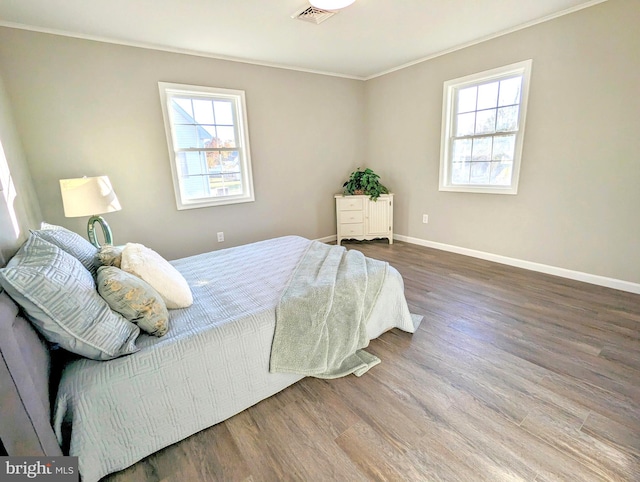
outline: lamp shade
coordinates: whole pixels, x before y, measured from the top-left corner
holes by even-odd
[[[107,213],[121,210],[121,206],[115,193],[112,187],[108,176],[100,176],[96,177],[88,177],[68,179],[60,179],[60,186],[62,197],[65,217],[81,217]]]
[[[309,0],[311,5],[317,8],[325,10],[338,10],[346,7],[350,5],[356,1],[354,0]]]

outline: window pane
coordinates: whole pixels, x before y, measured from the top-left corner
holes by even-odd
[[[501,81],[500,83],[499,106],[503,106],[510,105],[519,104],[520,100],[520,93],[522,80],[521,76]]]
[[[214,174],[209,176],[209,185],[211,192],[213,196],[222,196],[227,195],[227,191],[224,185],[222,175],[218,173],[219,174]]]
[[[187,170],[186,157],[188,153],[182,152],[178,152],[180,153],[176,153],[175,159],[177,165],[178,175],[180,178],[188,174]]]
[[[201,175],[207,173],[207,167],[206,158],[202,155],[205,153],[192,151],[190,152],[181,152],[177,154],[180,162],[180,175],[183,177],[194,175]]]
[[[517,106],[503,107],[498,109],[497,121],[496,126],[496,131],[514,131],[518,129],[518,122],[519,106],[515,105]]]
[[[193,115],[193,111],[192,110],[191,99],[179,98],[174,97],[172,100],[172,106],[174,110],[174,114],[178,116],[175,119],[176,122],[184,122],[180,118],[185,116],[185,115],[192,119]]]
[[[217,100],[213,102],[214,106],[215,116],[215,123],[219,125],[234,125],[232,102],[230,101],[221,101]]]
[[[223,180],[224,184],[230,194],[235,195],[242,193],[242,187],[241,176],[239,172],[234,174],[223,174]]]
[[[207,166],[209,173],[214,172],[219,172],[222,168],[222,159],[221,152],[206,152]]]
[[[220,147],[235,147],[237,146],[235,138],[235,130],[233,127],[229,127],[217,126],[216,130],[217,132],[217,137],[220,143]]]
[[[471,167],[469,181],[470,184],[488,184],[490,180],[491,162],[475,162],[471,163]]]
[[[455,162],[467,162],[471,160],[472,139],[457,139],[453,141],[453,153],[452,160],[455,164]]]
[[[241,174],[238,170],[238,172],[227,172],[223,173],[223,178],[225,182],[225,183],[229,184],[230,183],[235,184],[240,181],[241,181]]]
[[[459,113],[470,112],[476,110],[477,87],[476,86],[468,88],[462,89],[458,91],[458,105],[457,112]]]
[[[215,124],[213,113],[212,102],[209,100],[193,99],[194,117],[195,121],[200,124]]]
[[[216,130],[215,125],[201,125],[201,126],[207,133],[209,138],[215,138],[216,134]],[[214,146],[206,146],[209,147],[216,147]],[[207,136],[202,136],[205,137]]]
[[[198,148],[202,148],[211,147],[211,143],[212,137],[209,131],[202,126],[196,126],[196,129],[198,137]]]
[[[207,176],[198,175],[196,176],[191,176],[183,178],[180,180],[182,187],[181,193],[183,198],[186,200],[196,199],[211,196]]]
[[[499,161],[513,161],[514,157],[516,135],[509,135],[507,136],[495,136],[493,139],[493,149],[492,160]]]
[[[227,188],[228,190],[229,195],[239,195],[243,193],[241,183],[236,183],[238,184],[232,185]]]
[[[454,184],[468,184],[469,182],[470,169],[471,163],[465,162],[453,162],[452,165],[452,175],[451,182]]]
[[[491,83],[482,85],[478,87],[478,96],[477,109],[479,110],[493,108],[497,106],[498,91],[499,87],[499,82],[493,82]]]
[[[486,161],[490,160],[491,156],[492,137],[484,137],[482,138],[477,138],[473,139],[472,157],[472,161],[476,162],[479,161]]]
[[[490,183],[493,185],[507,186],[511,184],[511,176],[513,164],[512,162],[491,162],[491,170]]]
[[[476,117],[475,134],[482,134],[491,133],[495,132],[496,126],[496,109],[481,111],[477,112]]]
[[[220,153],[221,157],[221,163],[223,172],[236,173],[240,173],[240,164],[239,151],[225,151]]]
[[[198,140],[197,127],[192,125],[175,125],[175,140],[177,148],[181,149],[198,147]]]
[[[457,115],[456,129],[455,136],[458,137],[469,135],[472,135],[474,132],[475,116],[475,112],[465,114],[461,114]]]
[[[216,131],[215,127],[212,127],[213,133],[213,134],[209,140],[205,143],[204,147],[207,148],[217,148],[224,147],[220,141],[217,137],[215,131]]]
[[[242,188],[241,175],[240,173],[226,174],[219,173],[210,175],[209,178],[210,187],[211,191],[214,196],[235,195],[242,194]]]

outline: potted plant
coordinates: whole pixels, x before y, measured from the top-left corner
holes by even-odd
[[[389,194],[389,189],[379,182],[380,176],[372,170],[368,168],[361,171],[359,167],[356,171],[352,172],[348,180],[343,184],[344,194],[362,194],[370,196],[371,200],[376,201],[381,194]]]

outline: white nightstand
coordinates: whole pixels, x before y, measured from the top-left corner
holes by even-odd
[[[337,245],[341,244],[342,239],[371,240],[377,238],[388,238],[389,244],[393,244],[393,193],[380,196],[376,201],[371,201],[368,195],[335,195],[337,224]]]

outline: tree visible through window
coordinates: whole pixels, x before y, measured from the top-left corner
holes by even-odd
[[[178,209],[184,209],[250,201],[254,201],[246,117],[244,102],[244,92],[176,84],[159,83],[168,142]]]
[[[440,190],[453,191],[500,193],[516,194],[524,133],[524,126],[531,60],[445,82],[443,108],[443,126],[441,150]]]

